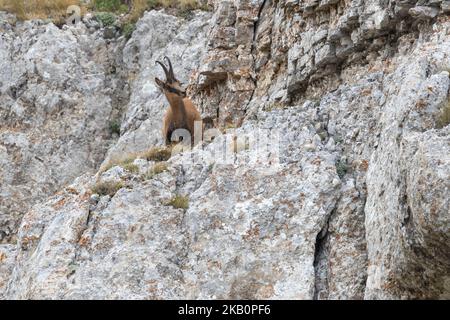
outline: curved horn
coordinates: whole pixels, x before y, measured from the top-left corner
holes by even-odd
[[[160,61],[156,61],[156,64],[159,64],[163,69],[165,73],[166,79],[166,80],[170,80],[170,75],[169,71],[168,71],[166,66],[162,63]]]
[[[172,64],[170,60],[166,55],[164,58],[166,60],[167,60],[170,70],[169,69],[170,75],[172,78],[172,80],[175,80],[174,72],[173,69]]]

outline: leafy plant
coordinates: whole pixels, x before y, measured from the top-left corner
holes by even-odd
[[[125,23],[122,27],[122,33],[127,39],[131,38],[132,35],[135,29],[136,25],[133,23]]]
[[[96,14],[96,19],[105,27],[113,26],[116,22],[116,16],[113,14],[109,12],[100,12]]]

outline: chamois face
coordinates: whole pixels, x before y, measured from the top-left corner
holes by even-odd
[[[164,82],[161,80],[155,77],[155,81],[158,86],[168,98],[172,98],[178,97],[185,98],[186,96],[186,92],[184,88],[183,88],[178,80],[175,81],[170,83],[168,82]]]
[[[163,69],[165,73],[166,77],[166,81],[163,81],[158,78],[155,78],[155,81],[159,88],[161,89],[168,99],[177,98],[177,97],[186,98],[186,90],[182,87],[180,82],[175,78],[171,62],[169,58],[165,57],[169,66],[169,70],[165,65],[159,61],[155,62],[160,65]]]

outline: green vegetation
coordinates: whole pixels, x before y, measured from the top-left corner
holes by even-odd
[[[145,11],[149,10],[165,8],[166,9],[171,10],[171,13],[189,19],[192,17],[192,11],[198,9],[206,11],[208,10],[207,4],[203,4],[199,1],[195,0],[134,0],[131,10],[127,16],[127,21],[130,23],[136,23],[138,19],[142,16]]]
[[[171,199],[171,200],[165,205],[174,207],[174,208],[187,210],[189,207],[189,198],[186,196],[177,195]]]
[[[109,127],[111,134],[116,134],[120,135],[120,131],[121,125],[119,121],[115,120],[113,121],[111,121]]]
[[[339,177],[340,178],[342,179],[348,171],[348,167],[347,165],[344,161],[340,160],[336,163],[336,170]]]
[[[172,14],[189,19],[193,16],[192,11],[197,9],[204,10],[208,10],[206,1],[188,0],[132,0],[129,7],[126,0],[93,0],[89,2],[82,0],[0,0],[0,10],[14,13],[20,20],[39,19],[49,19],[56,24],[60,25],[65,23],[65,19],[68,17],[67,10],[69,6],[74,5],[78,6],[81,10],[82,16],[88,12],[92,12],[105,26],[110,26],[116,23],[116,16],[125,15],[121,22],[122,33],[127,37],[131,36],[133,26],[143,14],[147,10],[166,8]]]
[[[92,8],[96,11],[103,12],[109,12],[119,14],[127,13],[129,8],[128,7],[122,0],[94,0],[92,4]]]
[[[108,195],[112,197],[121,189],[125,186],[124,185],[122,181],[116,182],[118,181],[107,181],[105,182],[98,182],[91,190],[93,194],[97,194],[101,196],[105,196]]]
[[[105,27],[109,27],[114,25],[116,22],[116,16],[113,14],[109,12],[100,12],[95,15],[95,16],[97,20],[98,21]]]
[[[122,27],[122,33],[127,39],[131,38],[133,32],[134,32],[136,25],[133,23],[125,23]]]
[[[195,0],[147,0],[147,7],[148,9],[169,8],[175,8],[183,10],[187,10],[206,9],[204,4],[203,6],[199,1]]]

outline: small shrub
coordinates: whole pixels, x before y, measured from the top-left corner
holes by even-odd
[[[171,206],[177,209],[182,209],[187,210],[189,206],[189,198],[186,196],[177,195],[171,199],[166,205],[169,206]]]
[[[156,163],[147,173],[145,177],[147,179],[151,179],[155,176],[159,174],[168,170],[168,167],[166,162],[159,162],[161,163]]]
[[[134,33],[135,28],[135,24],[133,23],[126,23],[126,24],[122,26],[122,33],[127,39],[131,38],[133,31]]]
[[[160,162],[169,160],[172,154],[172,148],[170,147],[155,147],[151,149],[145,152],[144,152],[142,156],[148,161],[151,161]]]
[[[100,182],[95,185],[91,190],[93,194],[99,194],[100,196],[104,196],[108,195],[112,197],[121,189],[125,186],[124,185],[123,182],[119,181],[120,182],[114,181],[107,181],[105,182]]]
[[[109,127],[111,134],[116,134],[120,135],[120,131],[121,125],[119,121],[115,120],[113,122],[112,120],[109,126]]]
[[[347,165],[344,161],[340,160],[336,163],[336,170],[339,177],[340,178],[342,179],[344,177],[348,170],[348,166]]]
[[[114,14],[107,12],[100,12],[96,14],[96,19],[105,27],[113,26],[116,22],[116,17]]]

